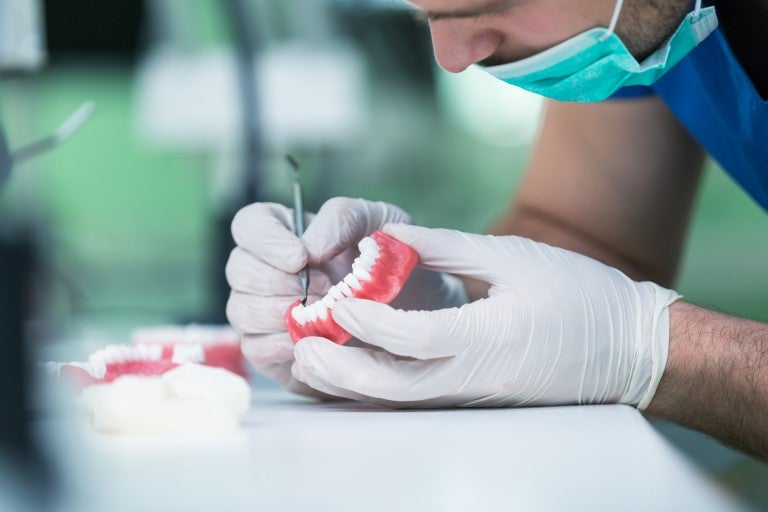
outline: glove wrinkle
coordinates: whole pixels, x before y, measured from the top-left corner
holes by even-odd
[[[385,350],[353,354],[345,349],[334,350],[332,363],[309,371],[332,386],[380,401],[436,407],[450,405],[468,407],[583,404],[621,401],[635,405],[649,393],[650,385],[663,369],[669,328],[663,323],[672,292],[650,283],[636,283],[622,273],[587,257],[517,237],[494,237],[390,224],[385,230],[416,249],[426,269],[487,279],[491,285],[489,297],[452,309],[432,311],[397,311],[387,306],[351,301],[339,306],[334,316],[367,343]]]
[[[457,339],[445,334],[461,315],[461,309],[444,309],[433,312],[423,311],[406,311],[396,310],[389,306],[372,301],[357,299],[345,299],[337,303],[333,310],[334,320],[346,330],[366,343],[382,348],[391,354],[426,360],[455,356],[461,349]],[[434,315],[438,316],[443,320],[435,322]]]

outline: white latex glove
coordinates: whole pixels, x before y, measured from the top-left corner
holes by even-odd
[[[518,237],[495,237],[390,224],[383,231],[415,248],[426,268],[473,277],[491,284],[490,297],[456,308],[437,311],[401,311],[371,301],[344,299],[333,306],[333,319],[346,330],[378,349],[338,346],[322,338],[306,338],[296,345],[293,375],[324,393],[391,406],[410,407],[480,406],[484,407],[600,403],[624,403],[644,408],[650,403],[666,364],[669,335],[668,306],[680,296],[651,282],[636,283],[618,270],[581,255]]]
[[[231,254],[226,267],[226,275],[232,290],[227,307],[227,315],[232,326],[242,334],[243,353],[257,371],[279,382],[289,390],[302,394],[319,395],[316,391],[295,380],[291,374],[294,347],[285,327],[284,316],[289,306],[302,295],[297,273],[309,262],[310,266],[310,304],[318,299],[350,272],[352,261],[358,256],[357,245],[359,240],[390,222],[410,222],[410,217],[399,208],[385,203],[346,198],[335,198],[326,202],[315,216],[308,215],[309,224],[303,237],[299,239],[293,233],[292,210],[278,204],[258,203],[245,207],[236,215],[232,225],[232,233],[237,246]],[[410,309],[436,309],[463,304],[466,300],[463,288],[457,279],[433,272],[416,269],[393,305]]]

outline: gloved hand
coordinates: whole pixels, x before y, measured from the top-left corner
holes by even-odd
[[[349,298],[338,302],[331,312],[335,321],[358,338],[381,349],[338,346],[322,338],[306,338],[295,346],[294,377],[325,393],[389,406],[410,407],[555,405],[560,404],[623,403],[644,408],[650,403],[665,367],[669,341],[668,306],[680,296],[649,282],[636,283],[619,271],[582,255],[518,237],[494,237],[392,224],[382,230],[416,249],[425,268],[477,278],[491,285],[489,297],[457,308],[434,311],[401,311],[370,301]]]
[[[259,372],[278,381],[289,390],[308,395],[320,394],[292,378],[293,346],[283,319],[287,309],[302,294],[297,274],[308,262],[310,266],[309,304],[322,297],[329,288],[350,272],[352,262],[358,254],[356,242],[390,222],[410,222],[410,217],[399,208],[385,203],[346,198],[334,198],[324,204],[316,216],[308,215],[306,232],[301,240],[293,234],[292,210],[278,204],[258,203],[245,207],[236,215],[232,225],[232,232],[237,245],[231,254],[226,267],[226,275],[232,290],[227,307],[227,315],[231,325],[242,334],[243,353]],[[462,285],[455,278],[417,268],[393,304],[406,309],[436,309],[460,305],[467,301]]]

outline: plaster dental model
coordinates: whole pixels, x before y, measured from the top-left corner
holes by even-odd
[[[418,254],[409,246],[379,231],[374,231],[370,237],[363,238],[358,245],[360,256],[354,260],[351,272],[340,282],[332,287],[323,298],[312,304],[305,306],[298,300],[290,306],[285,317],[287,328],[294,343],[307,336],[320,336],[331,340],[338,344],[344,344],[352,337],[333,320],[331,312],[337,301],[346,298],[358,298],[372,300],[383,303],[389,303],[396,297],[418,262]]]
[[[110,345],[92,354],[86,362],[64,363],[45,363],[45,369],[52,378],[70,383],[81,389],[79,400],[94,427],[105,432],[119,434],[223,433],[231,431],[238,426],[250,403],[250,386],[244,378],[226,369],[197,363],[204,358],[203,348],[198,345],[198,350],[189,350],[190,345],[176,345],[169,354],[168,347],[160,344]]]
[[[80,403],[95,429],[110,434],[146,435],[183,434],[224,434],[237,430],[243,417],[250,407],[251,391],[247,382],[241,377],[223,369],[189,363],[185,363],[158,376],[125,375],[108,384],[95,384],[84,389],[80,397]]]

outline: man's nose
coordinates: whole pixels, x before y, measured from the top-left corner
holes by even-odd
[[[464,31],[459,25],[460,21],[444,20],[430,22],[430,27],[435,58],[439,66],[449,72],[456,73],[464,71],[467,67],[493,56],[502,44],[503,38],[497,31]]]

